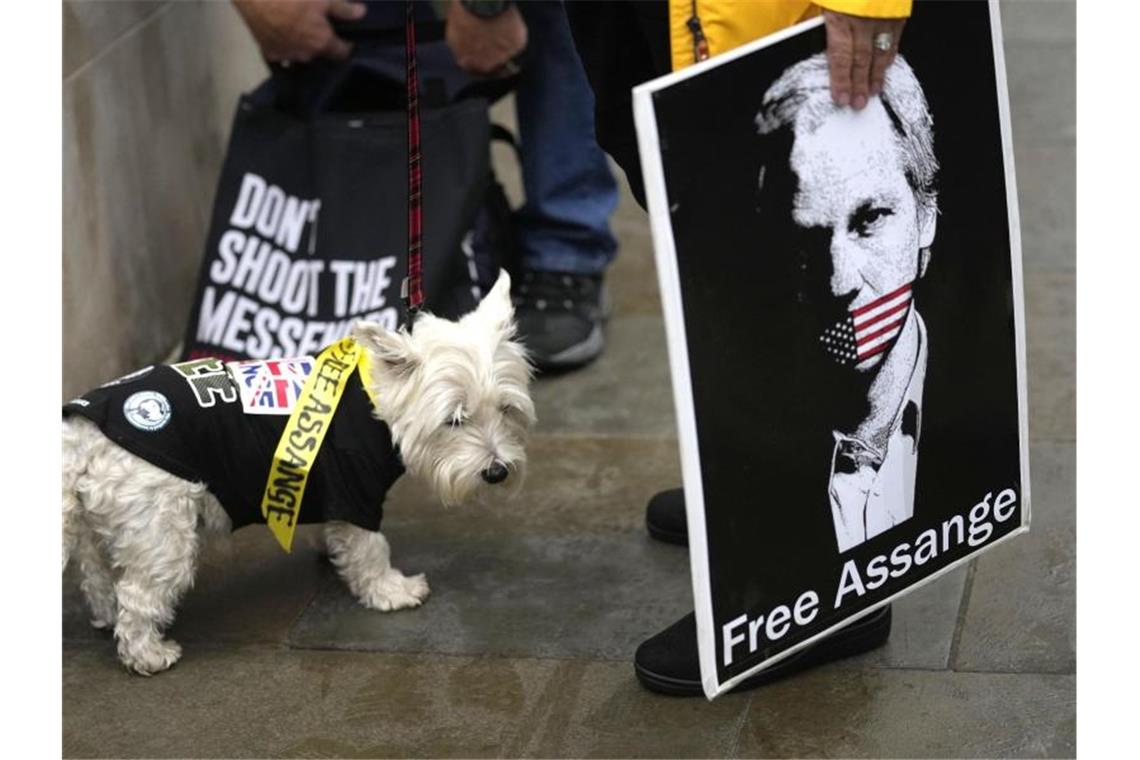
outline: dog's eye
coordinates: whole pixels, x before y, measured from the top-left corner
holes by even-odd
[[[500,405],[499,410],[500,414],[505,417],[517,420],[526,420],[526,411],[518,405],[513,403],[507,403]]]
[[[465,419],[462,417],[448,417],[440,427],[454,429],[460,427],[465,423]]]

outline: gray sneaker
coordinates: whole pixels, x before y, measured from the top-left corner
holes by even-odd
[[[568,370],[585,365],[599,356],[604,347],[603,325],[608,316],[608,301],[602,277],[558,272],[524,271],[513,284],[513,300],[520,339],[527,348],[533,363],[540,371]]]

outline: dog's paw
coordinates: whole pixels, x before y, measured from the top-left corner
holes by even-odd
[[[392,611],[420,606],[431,593],[424,573],[409,577],[392,568],[367,590],[361,601],[368,608],[383,611]]]
[[[119,647],[120,658],[125,667],[132,672],[144,676],[150,676],[168,669],[178,661],[183,653],[181,647],[176,641],[165,639],[155,639],[143,643]]]

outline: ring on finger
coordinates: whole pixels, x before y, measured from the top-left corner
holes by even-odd
[[[873,37],[873,45],[875,49],[881,52],[889,52],[893,47],[894,43],[894,39],[892,34],[888,32],[880,32]]]

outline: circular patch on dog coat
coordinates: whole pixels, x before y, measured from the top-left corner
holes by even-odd
[[[145,431],[157,431],[166,425],[172,416],[171,406],[167,398],[161,393],[154,391],[141,391],[133,394],[124,402],[123,413],[128,422],[138,429]]]

